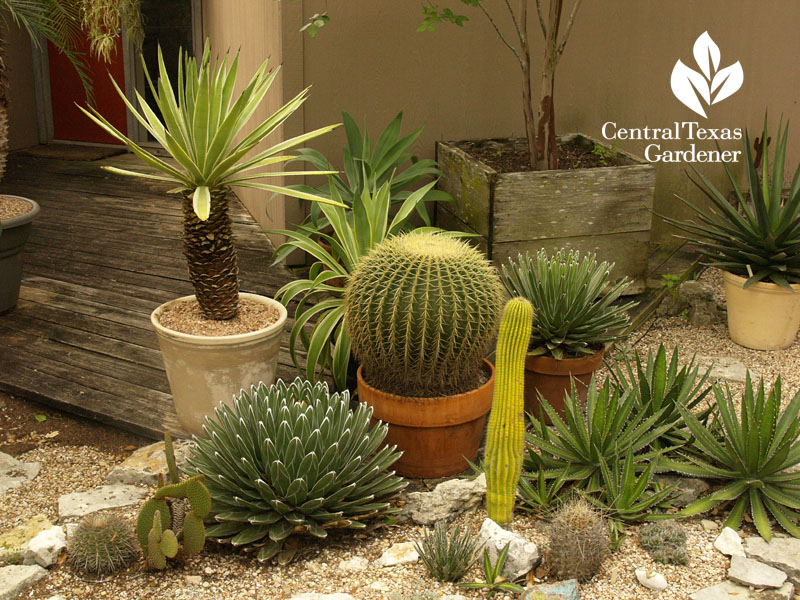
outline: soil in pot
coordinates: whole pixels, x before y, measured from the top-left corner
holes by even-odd
[[[491,407],[494,384],[494,366],[484,360],[486,381],[479,388],[460,394],[433,398],[407,397],[384,392],[373,387],[364,379],[363,367],[358,369],[358,384],[359,400],[373,408],[373,421],[380,420],[389,424],[389,430],[384,444],[395,445],[404,453],[392,468],[402,476],[414,478],[432,478],[443,477],[460,473],[469,467],[467,460],[475,462],[486,419]]]
[[[275,307],[241,297],[239,313],[234,319],[224,320],[214,320],[204,317],[196,300],[177,302],[167,305],[158,316],[158,320],[161,325],[171,330],[192,335],[215,336],[235,335],[252,332],[269,326],[278,321],[280,316],[278,311]]]
[[[15,196],[0,195],[0,221],[6,220],[21,216],[33,210],[34,206],[31,202]]]
[[[539,393],[543,396],[563,419],[565,415],[564,405],[566,395],[570,393],[573,381],[580,400],[585,403],[588,393],[588,387],[592,376],[603,364],[605,348],[587,357],[558,359],[547,356],[527,356],[525,364],[525,411],[539,418],[540,408]],[[548,424],[552,423],[545,413],[545,419]]]

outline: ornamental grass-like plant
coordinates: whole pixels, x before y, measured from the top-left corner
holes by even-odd
[[[444,582],[454,582],[460,580],[478,558],[480,548],[476,539],[467,528],[463,529],[457,525],[449,529],[444,521],[437,521],[432,532],[425,527],[421,541],[415,543],[415,547],[428,571],[436,580]]]
[[[723,163],[730,184],[736,197],[737,207],[691,164],[696,179],[689,174],[690,179],[713,204],[710,210],[680,198],[695,214],[697,221],[681,221],[667,217],[661,217],[687,234],[683,238],[696,245],[711,264],[736,275],[746,278],[745,288],[759,281],[774,283],[791,290],[790,284],[800,283],[800,164],[795,172],[788,193],[784,198],[784,179],[788,125],[779,124],[771,176],[766,147],[769,136],[766,115],[761,139],[765,155],[761,175],[757,172],[751,149],[751,143],[747,131],[743,142],[744,158],[748,182],[747,191],[741,189],[727,163]]]
[[[281,379],[269,388],[262,384],[234,398],[232,405],[223,403],[209,419],[188,460],[193,470],[206,476],[205,482],[212,497],[212,523],[207,529],[208,537],[255,553],[260,562],[276,557],[279,563],[289,563],[296,552],[301,534],[324,539],[332,528],[363,529],[368,521],[390,509],[389,501],[407,484],[388,469],[400,457],[393,446],[382,446],[388,429],[384,423],[371,424],[372,409],[361,403],[351,411],[349,393],[329,394],[327,384],[297,380],[287,385]]]
[[[202,312],[206,318],[221,320],[237,317],[239,307],[239,291],[237,258],[228,210],[228,193],[233,186],[251,188],[334,205],[333,200],[257,180],[290,175],[311,175],[315,172],[286,172],[269,168],[295,157],[283,153],[333,129],[337,125],[324,127],[289,139],[250,154],[260,144],[300,107],[307,97],[308,87],[248,133],[243,132],[278,74],[278,70],[267,71],[267,60],[262,64],[238,96],[234,96],[238,66],[238,53],[229,66],[227,57],[221,62],[212,62],[210,47],[207,41],[202,57],[198,60],[181,51],[179,55],[176,89],[172,84],[160,50],[158,54],[159,79],[154,85],[146,65],[144,71],[154,99],[153,107],[137,92],[139,111],[127,98],[123,90],[112,80],[120,97],[136,119],[171,156],[176,164],[168,162],[141,147],[117,129],[92,106],[80,109],[105,131],[124,144],[141,160],[156,171],[133,171],[104,166],[109,172],[174,184],[169,193],[178,193],[182,196],[184,253],[187,259],[190,277]]]
[[[508,580],[503,573],[510,545],[510,541],[500,552],[495,563],[493,564],[490,557],[488,548],[484,548],[483,557],[483,571],[485,582],[481,582],[459,583],[459,587],[482,590],[490,597],[497,593],[504,592],[515,594],[524,592],[524,588]]]
[[[544,248],[535,255],[519,255],[516,261],[512,259],[501,268],[501,278],[509,296],[522,296],[532,303],[536,317],[531,337],[530,355],[549,355],[556,359],[575,357],[596,353],[603,345],[623,338],[622,333],[629,321],[627,311],[636,304],[631,302],[620,305],[613,304],[631,283],[627,278],[609,285],[610,274],[613,264],[597,262],[595,255],[587,254],[582,259],[577,251],[561,249],[549,259]]]
[[[653,442],[653,448],[669,448],[683,446],[691,437],[679,409],[683,407],[693,412],[702,422],[706,421],[711,411],[710,406],[698,411],[711,391],[711,385],[707,383],[710,376],[710,367],[702,376],[694,358],[687,364],[679,368],[679,351],[676,346],[669,358],[665,347],[662,343],[655,354],[649,350],[645,361],[636,351],[632,360],[626,355],[610,364],[610,372],[616,384],[626,389],[630,389],[633,396],[636,412],[646,417],[659,415],[656,425],[668,424],[670,426],[661,437]]]
[[[788,470],[800,463],[800,445],[797,441],[800,430],[800,391],[795,395],[782,411],[782,384],[779,376],[767,392],[763,379],[755,390],[748,371],[741,399],[740,413],[737,417],[736,402],[730,389],[715,385],[714,390],[719,427],[707,427],[686,408],[680,409],[694,439],[691,452],[683,452],[683,460],[668,460],[661,465],[680,473],[718,480],[720,487],[681,510],[679,516],[690,516],[705,512],[722,503],[733,503],[724,525],[738,530],[747,509],[759,533],[768,542],[772,537],[770,516],[793,537],[800,537],[800,472]]]

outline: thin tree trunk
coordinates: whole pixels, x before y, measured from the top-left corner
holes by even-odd
[[[8,151],[8,80],[6,66],[6,42],[1,31],[0,33],[0,182],[3,178],[6,170],[6,163]]]
[[[545,53],[542,71],[542,81],[540,93],[540,99],[536,119],[536,153],[535,170],[555,169],[558,167],[558,152],[555,133],[555,119],[553,98],[555,69],[559,58],[558,36],[563,4],[563,0],[550,0],[547,33],[545,44]]]
[[[191,193],[183,196],[183,219],[184,253],[188,262],[190,280],[194,286],[197,298],[204,316],[210,319],[223,320],[236,317],[239,309],[239,291],[237,258],[225,192],[212,196],[210,216],[206,221],[201,221],[194,212]]]
[[[520,0],[519,32],[520,42],[520,62],[522,70],[523,84],[523,109],[530,162],[531,169],[536,169],[536,123],[533,111],[533,107],[531,87],[530,58],[530,49],[527,31],[527,14],[528,0]]]

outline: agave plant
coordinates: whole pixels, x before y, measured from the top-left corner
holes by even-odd
[[[558,472],[554,479],[548,480],[548,474],[545,468],[540,466],[536,474],[523,472],[518,484],[517,495],[522,508],[530,512],[546,513],[563,500],[570,491],[568,478],[569,469],[565,468]]]
[[[748,180],[747,193],[741,189],[727,163],[723,163],[729,181],[738,202],[737,208],[706,178],[692,166],[696,179],[689,175],[690,179],[712,203],[713,209],[701,208],[687,200],[681,199],[696,215],[697,221],[681,221],[666,217],[661,217],[687,234],[684,238],[697,246],[710,263],[722,269],[746,278],[745,288],[759,281],[771,282],[790,289],[792,283],[800,283],[800,166],[796,169],[787,197],[783,199],[783,190],[788,124],[784,129],[781,122],[778,129],[777,142],[773,160],[773,171],[770,179],[769,160],[764,159],[761,177],[757,172],[752,155],[749,135],[745,131],[744,154]],[[766,116],[761,141],[769,139]]]
[[[684,453],[684,460],[668,460],[662,465],[680,473],[719,480],[723,484],[709,495],[694,502],[681,511],[680,516],[690,516],[705,512],[721,503],[735,501],[724,524],[737,530],[748,507],[759,534],[768,541],[772,538],[769,514],[791,535],[800,538],[800,472],[790,469],[800,463],[800,446],[796,443],[800,430],[800,391],[795,395],[783,411],[780,375],[767,393],[763,379],[755,391],[748,371],[741,401],[741,414],[737,418],[736,403],[730,390],[715,384],[714,393],[721,424],[716,431],[707,427],[686,408],[681,409],[685,421],[695,439],[693,446],[694,454]]]
[[[347,143],[342,152],[343,174],[333,174],[326,185],[316,187],[300,184],[290,187],[332,199],[334,187],[341,202],[352,208],[355,197],[361,197],[365,190],[371,191],[390,182],[390,201],[393,205],[402,203],[414,192],[410,188],[419,184],[425,177],[438,179],[441,173],[433,159],[418,159],[407,151],[423,131],[423,127],[406,136],[401,137],[402,110],[385,128],[373,146],[368,130],[361,131],[349,112],[342,111],[342,119]],[[324,155],[316,150],[308,148],[297,151],[298,159],[308,162],[316,169],[323,171],[336,171],[334,167]],[[453,200],[446,192],[430,188],[426,193],[422,201],[415,206],[415,210],[425,225],[430,226],[431,221],[426,209],[426,203],[430,201]],[[317,204],[311,204],[309,216],[303,224],[317,231],[324,231],[329,223]],[[293,249],[286,247],[283,253],[278,253],[275,257],[282,259]]]
[[[609,277],[613,265],[606,262],[598,264],[595,255],[589,254],[581,258],[578,252],[561,249],[552,258],[548,258],[546,251],[541,249],[534,258],[528,253],[502,266],[501,275],[504,285],[510,296],[521,296],[533,303],[535,318],[531,339],[531,355],[548,354],[558,360],[565,357],[592,354],[605,344],[620,339],[628,320],[627,311],[636,304],[613,305],[631,282],[625,278],[609,286]]]
[[[277,249],[275,257],[276,262],[292,250],[301,249],[317,259],[312,265],[307,278],[292,281],[276,292],[276,299],[286,306],[299,297],[289,341],[290,353],[294,363],[298,365],[297,349],[299,344],[307,351],[305,376],[311,380],[321,377],[326,369],[330,369],[337,389],[346,390],[351,353],[350,339],[344,323],[344,288],[333,284],[335,280],[347,281],[363,256],[385,239],[410,229],[408,217],[425,199],[436,183],[430,183],[408,195],[392,217],[390,213],[392,182],[391,178],[378,187],[362,189],[359,195],[353,196],[351,209],[346,208],[336,185],[330,187],[331,197],[337,206],[319,205],[331,229],[330,233],[322,233],[312,226],[301,226],[294,230],[273,230],[272,232],[286,236],[288,241]],[[455,232],[448,232],[432,227],[423,227],[416,230],[460,237],[468,235]],[[314,323],[311,331],[306,330],[309,323]]]
[[[565,400],[565,421],[544,398],[541,403],[540,419],[530,418],[531,427],[527,435],[529,450],[525,460],[525,471],[532,471],[542,468],[550,470],[566,470],[568,478],[590,493],[598,491],[602,484],[602,466],[611,464],[630,453],[634,454],[636,471],[647,470],[645,464],[663,451],[650,449],[651,444],[671,428],[671,423],[659,423],[665,409],[650,415],[638,412],[633,391],[613,386],[608,378],[599,389],[593,377],[588,389],[585,412],[573,383],[571,394]],[[549,417],[554,426],[552,431],[546,424],[544,414]]]
[[[331,204],[336,201],[280,186],[256,181],[263,178],[315,174],[303,172],[268,171],[268,167],[287,161],[293,156],[281,154],[337,127],[327,126],[281,142],[250,155],[252,151],[283,123],[306,99],[308,87],[248,133],[242,133],[278,74],[278,69],[268,72],[266,60],[234,101],[234,92],[238,67],[238,53],[229,66],[227,57],[220,63],[211,61],[210,47],[207,42],[200,61],[179,51],[177,94],[171,83],[160,49],[158,55],[159,78],[156,85],[144,69],[155,103],[153,108],[137,91],[138,111],[114,81],[115,88],[133,115],[178,164],[171,164],[141,147],[118,130],[93,107],[81,108],[93,121],[122,143],[157,173],[125,170],[113,167],[104,167],[114,173],[170,183],[176,186],[169,192],[182,194],[184,252],[187,258],[190,278],[203,314],[209,319],[229,319],[238,315],[239,301],[238,267],[228,209],[228,192],[232,186],[251,188]]]
[[[351,411],[349,393],[329,394],[327,384],[296,380],[289,385],[280,380],[269,388],[262,384],[234,398],[232,406],[222,403],[204,427],[205,436],[198,439],[188,460],[193,472],[205,474],[207,487],[212,497],[212,517],[216,523],[208,526],[207,537],[256,553],[258,560],[265,561],[278,555],[278,562],[290,562],[296,548],[297,537],[287,544],[290,537],[301,533],[324,539],[331,528],[365,528],[365,521],[390,509],[389,500],[405,487],[405,482],[388,469],[399,457],[394,446],[382,445],[388,428],[382,423],[371,425],[372,409],[361,403]]]
[[[616,384],[631,390],[634,398],[635,410],[646,417],[659,414],[658,425],[669,424],[669,428],[662,437],[653,442],[654,447],[663,448],[681,446],[689,440],[690,436],[682,417],[679,407],[684,407],[696,413],[699,419],[704,422],[712,410],[709,406],[698,412],[700,405],[711,392],[711,384],[707,385],[710,375],[710,367],[701,377],[699,367],[695,365],[694,356],[689,363],[679,368],[679,352],[676,347],[668,360],[665,346],[661,344],[655,354],[650,350],[644,362],[638,353],[634,353],[633,361],[626,355],[620,360],[614,362],[609,368]]]

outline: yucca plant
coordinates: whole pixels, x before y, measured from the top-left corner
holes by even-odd
[[[712,203],[711,211],[680,198],[695,214],[697,221],[681,221],[667,217],[661,217],[687,234],[683,237],[697,246],[710,263],[724,270],[747,279],[745,289],[758,281],[770,282],[791,289],[790,284],[800,283],[800,165],[795,172],[786,198],[783,193],[788,125],[784,128],[781,121],[778,128],[771,178],[768,158],[763,159],[762,175],[758,174],[752,155],[749,135],[745,131],[744,154],[748,181],[747,192],[741,189],[727,163],[723,163],[729,181],[737,200],[738,208],[731,204],[724,194],[696,169],[690,165],[696,178],[688,177]],[[761,140],[765,147],[769,135],[766,116]]]
[[[295,280],[283,286],[276,294],[276,299],[288,307],[293,300],[299,299],[289,341],[290,354],[295,365],[299,365],[297,353],[299,344],[307,351],[305,376],[310,380],[319,379],[327,368],[331,371],[337,390],[346,390],[351,353],[350,339],[344,323],[344,288],[331,283],[336,279],[347,281],[363,257],[373,248],[385,239],[403,232],[409,228],[408,218],[425,199],[436,183],[430,183],[408,195],[394,214],[390,214],[392,182],[390,178],[378,187],[363,188],[359,194],[351,198],[352,206],[348,209],[336,185],[330,188],[331,197],[338,205],[318,205],[330,226],[330,233],[319,232],[315,227],[301,226],[294,230],[275,230],[271,232],[286,236],[287,241],[278,248],[274,260],[278,261],[294,249],[304,250],[315,259],[307,278]],[[435,227],[423,227],[416,230],[460,237],[466,234],[445,232]],[[309,322],[313,324],[311,331],[307,329]]]
[[[444,521],[437,521],[432,532],[425,527],[421,541],[415,543],[415,547],[428,571],[436,580],[446,582],[455,582],[462,578],[476,560],[480,551],[479,544],[468,528],[463,529],[457,525],[449,529]]]
[[[276,557],[280,563],[290,562],[296,550],[299,533],[325,539],[330,528],[364,529],[366,521],[390,509],[389,501],[407,484],[388,469],[400,457],[393,446],[382,445],[388,427],[382,423],[371,424],[372,409],[361,403],[351,411],[349,393],[329,394],[327,384],[296,380],[288,385],[281,380],[268,388],[262,384],[234,398],[232,405],[223,403],[209,419],[188,460],[193,472],[205,474],[207,487],[212,497],[212,517],[215,522],[207,527],[207,537],[255,552],[260,562]]]
[[[501,278],[509,296],[523,296],[532,303],[536,316],[531,337],[530,355],[549,355],[556,359],[592,354],[598,351],[603,345],[621,338],[623,330],[629,321],[627,311],[636,304],[632,302],[621,305],[613,304],[630,284],[627,277],[609,286],[610,272],[614,265],[606,262],[598,263],[594,254],[588,254],[582,258],[577,251],[561,249],[550,259],[543,248],[534,257],[529,254],[519,255],[516,261],[512,259],[501,268]]]
[[[402,111],[383,129],[374,146],[366,126],[362,132],[350,114],[342,110],[342,120],[347,142],[342,153],[343,173],[331,175],[327,184],[316,187],[300,184],[289,187],[332,199],[334,187],[340,200],[352,208],[355,198],[361,197],[365,190],[371,191],[390,182],[390,201],[392,205],[401,204],[415,191],[411,188],[420,184],[422,180],[431,178],[438,179],[442,173],[433,159],[419,159],[407,151],[423,131],[423,127],[401,138]],[[316,169],[323,171],[336,171],[334,167],[324,155],[315,149],[305,148],[298,151],[298,159],[309,163]],[[422,201],[415,206],[415,211],[425,225],[430,226],[431,222],[425,204],[430,201],[452,200],[452,196],[443,191],[431,188],[425,194]],[[330,223],[317,204],[311,204],[309,216],[302,224],[318,231],[324,231]],[[292,249],[287,247],[277,257],[284,258]]]
[[[767,393],[763,379],[755,390],[748,371],[741,399],[741,414],[737,416],[735,400],[729,388],[715,385],[714,393],[721,426],[715,430],[710,430],[686,408],[681,409],[684,419],[694,438],[693,453],[685,453],[682,460],[668,460],[662,465],[680,473],[719,480],[722,486],[683,509],[679,515],[690,516],[705,512],[723,502],[734,502],[724,525],[738,530],[745,512],[749,509],[753,522],[761,536],[769,541],[772,536],[769,515],[773,517],[782,528],[795,537],[800,537],[800,472],[788,470],[800,463],[800,445],[796,442],[800,431],[800,391],[795,395],[782,411],[782,387],[780,375]]]
[[[234,93],[238,68],[238,53],[229,66],[227,57],[221,62],[211,60],[210,46],[207,41],[202,56],[199,60],[179,51],[177,92],[170,81],[160,48],[158,55],[159,78],[156,85],[144,69],[155,103],[153,108],[137,91],[138,111],[114,81],[115,88],[133,115],[178,164],[172,164],[145,150],[118,130],[93,107],[81,108],[93,121],[126,146],[157,173],[124,170],[114,167],[104,167],[114,173],[170,183],[176,186],[169,192],[182,194],[184,252],[187,258],[190,277],[203,315],[210,319],[230,319],[238,315],[239,301],[238,267],[228,208],[228,193],[232,186],[245,187],[331,204],[335,201],[285,187],[256,181],[263,178],[315,174],[306,172],[285,172],[267,169],[293,158],[282,153],[331,130],[337,126],[327,126],[278,143],[254,154],[248,155],[304,103],[308,92],[308,87],[245,135],[244,130],[277,76],[278,70],[267,71],[268,61],[262,64],[236,99]]]
[[[524,467],[527,472],[543,468],[556,472],[566,469],[566,477],[575,481],[575,485],[591,493],[599,490],[603,483],[602,469],[630,452],[635,457],[635,468],[637,472],[648,469],[646,463],[662,452],[649,447],[669,429],[672,423],[658,424],[665,409],[650,415],[644,415],[637,410],[634,395],[630,389],[622,389],[611,384],[608,378],[600,388],[593,377],[589,386],[585,410],[573,383],[572,392],[565,400],[565,419],[561,418],[556,411],[546,400],[542,399],[540,418],[530,417],[530,430],[526,435],[529,448]],[[545,421],[546,414],[553,424],[552,431]]]
[[[711,385],[707,383],[710,376],[710,367],[702,376],[693,356],[689,363],[679,367],[679,351],[676,347],[668,359],[665,346],[661,344],[655,354],[650,349],[645,360],[635,351],[632,361],[628,354],[610,364],[610,372],[616,384],[632,391],[637,413],[648,417],[659,413],[658,425],[669,424],[669,429],[658,439],[653,442],[654,447],[663,448],[681,446],[689,440],[690,436],[682,417],[679,407],[684,407],[696,414],[704,423],[712,409],[708,407],[698,410],[711,391]]]

